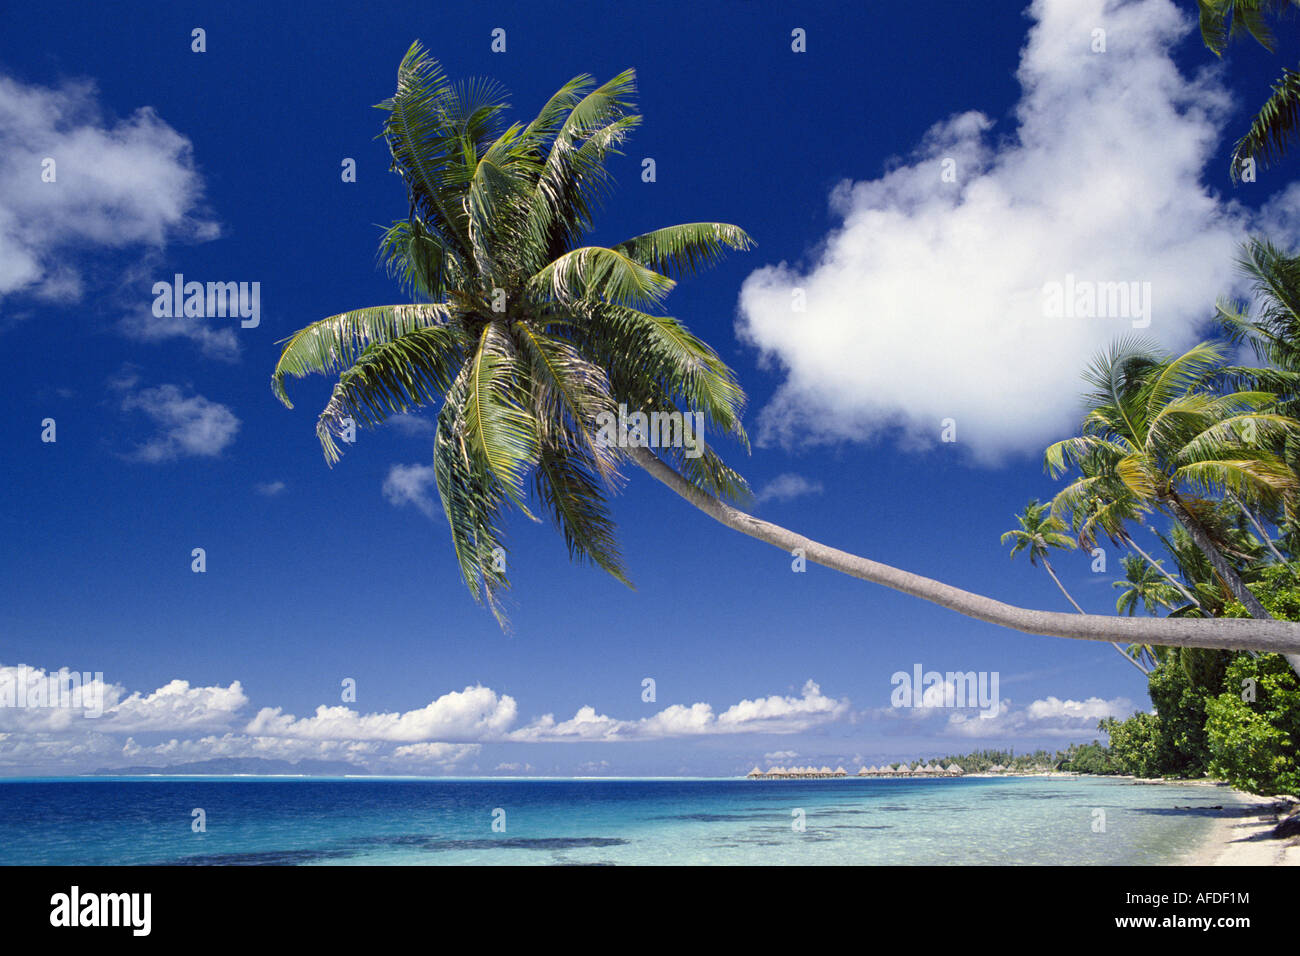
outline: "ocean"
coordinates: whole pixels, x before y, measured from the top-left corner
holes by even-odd
[[[539,779],[172,777],[0,779],[0,864],[107,865],[141,864],[204,865],[702,864],[707,865],[946,864],[1162,864],[1179,862],[1202,843],[1217,814],[1213,807],[1239,802],[1223,788],[1150,785],[1096,778],[861,779],[775,782],[723,779]]]

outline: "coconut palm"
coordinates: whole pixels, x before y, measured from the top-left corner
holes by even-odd
[[[1266,21],[1267,15],[1275,15],[1291,5],[1300,6],[1300,0],[1198,0],[1200,29],[1203,41],[1216,55],[1221,55],[1230,40],[1245,32],[1271,52],[1274,47],[1274,39]]]
[[[1012,544],[1009,557],[1013,558],[1022,551],[1027,552],[1031,565],[1041,564],[1063,595],[1079,614],[1087,614],[1063,585],[1051,564],[1048,555],[1049,549],[1073,550],[1077,544],[1065,531],[1065,524],[1050,513],[1049,506],[1034,499],[1029,502],[1021,513],[1016,516],[1019,527],[1005,532],[1001,537],[1001,544]],[[1144,673],[1149,673],[1122,647],[1112,640],[1111,644],[1118,653]]]
[[[1137,556],[1127,555],[1120,560],[1125,573],[1124,579],[1113,583],[1112,587],[1122,589],[1116,603],[1116,613],[1133,616],[1140,607],[1148,614],[1155,614],[1160,607],[1172,612],[1185,611],[1190,605],[1181,606],[1177,603],[1181,595],[1180,590],[1172,586],[1162,573],[1160,567],[1154,567]],[[1127,651],[1142,663],[1147,673],[1167,657],[1171,649],[1166,647],[1146,645],[1132,645]]]
[[[1114,480],[1140,505],[1167,513],[1185,528],[1229,590],[1258,620],[1271,617],[1224,556],[1213,532],[1213,506],[1206,496],[1231,490],[1241,499],[1271,503],[1290,498],[1300,486],[1286,462],[1267,448],[1300,432],[1300,421],[1265,410],[1275,399],[1269,392],[1242,391],[1217,394],[1204,389],[1204,381],[1223,364],[1223,346],[1205,342],[1176,357],[1164,357],[1152,346],[1134,338],[1118,342],[1092,363],[1084,378],[1094,389],[1084,398],[1088,409],[1080,435],[1051,445],[1045,454],[1046,469],[1057,477],[1073,466],[1083,465]],[[1292,663],[1300,674],[1299,653]]]
[[[1104,534],[1114,546],[1123,546],[1140,557],[1182,595],[1196,611],[1206,613],[1199,601],[1183,583],[1169,573],[1160,562],[1143,549],[1129,531],[1129,523],[1143,525],[1150,509],[1142,504],[1126,485],[1115,476],[1106,472],[1103,456],[1089,454],[1077,463],[1081,477],[1056,495],[1051,504],[1053,516],[1067,515],[1081,547],[1091,549],[1096,547],[1100,535]]]
[[[1300,413],[1300,257],[1289,254],[1266,238],[1252,237],[1243,244],[1236,259],[1237,273],[1248,285],[1254,308],[1250,303],[1220,302],[1218,309],[1219,322],[1231,343],[1248,345],[1265,368],[1224,368],[1222,378],[1227,384],[1267,390],[1278,394],[1278,409],[1293,417]]]
[[[1022,609],[826,546],[737,509],[747,487],[709,445],[653,450],[640,427],[611,429],[609,419],[621,405],[638,414],[703,413],[708,429],[745,444],[742,389],[716,353],[660,308],[675,279],[714,263],[729,249],[746,249],[752,242],[738,226],[707,222],[662,228],[611,246],[581,245],[610,182],[605,163],[640,119],[632,112],[634,75],[630,70],[601,85],[583,75],[562,86],[531,122],[505,125],[503,94],[489,83],[453,85],[417,42],[400,62],[396,94],[380,105],[393,168],[406,186],[408,213],[388,229],[380,246],[383,259],[413,302],[346,311],[315,323],[287,339],[271,380],[276,396],[289,405],[284,379],[322,372],[338,379],[315,429],[330,464],[355,423],[374,428],[391,416],[439,403],[433,451],[435,477],[462,575],[474,596],[494,609],[507,586],[503,518],[514,509],[531,518],[538,501],[563,533],[572,558],[591,561],[626,582],[608,502],[625,464],[635,464],[716,521],[809,561],[931,601],[972,617],[1032,633],[1086,639],[1236,648],[1300,649],[1300,625],[1283,622],[1113,619]]]
[[[1078,613],[1085,613],[1064,586],[1055,572],[1048,558],[1049,549],[1073,550],[1076,546],[1075,541],[1066,533],[1064,524],[1050,514],[1048,506],[1035,499],[1029,502],[1021,513],[1015,516],[1020,527],[1005,532],[1001,537],[1002,545],[1011,544],[1010,558],[1013,558],[1022,551],[1026,551],[1031,565],[1041,564],[1058,588]]]
[[[1300,125],[1300,72],[1284,68],[1281,76],[1272,88],[1272,94],[1259,110],[1246,133],[1234,147],[1230,169],[1234,180],[1239,176],[1246,158],[1260,158],[1269,166],[1284,156]],[[1274,51],[1274,37],[1266,19],[1292,6],[1300,6],[1300,0],[1198,0],[1200,29],[1204,44],[1218,56],[1222,55],[1230,39],[1246,32],[1269,51]]]
[[[1177,599],[1181,596],[1158,571],[1136,556],[1125,556],[1120,560],[1125,573],[1124,580],[1113,582],[1113,587],[1123,589],[1116,602],[1116,613],[1132,616],[1140,606],[1149,614],[1154,614],[1159,606],[1171,611],[1179,610]]]

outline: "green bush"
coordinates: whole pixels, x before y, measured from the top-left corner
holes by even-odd
[[[1154,713],[1139,713],[1123,721],[1108,718],[1101,721],[1098,727],[1109,735],[1111,757],[1119,771],[1141,777],[1155,777],[1161,775],[1159,753],[1160,721]]]
[[[1296,751],[1300,737],[1300,682],[1284,658],[1274,654],[1265,654],[1257,658],[1239,657],[1228,666],[1225,692],[1207,702],[1206,737],[1211,756],[1209,772],[1236,787],[1260,794],[1300,793],[1300,754]]]

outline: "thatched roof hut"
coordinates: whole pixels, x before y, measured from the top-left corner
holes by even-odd
[[[746,775],[749,778],[756,778],[760,777],[764,775],[762,770],[756,766]]]
[[[955,763],[950,763],[946,770],[947,773],[955,775],[959,775],[964,773],[964,769]]]

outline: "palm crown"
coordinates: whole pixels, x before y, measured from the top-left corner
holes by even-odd
[[[314,323],[287,339],[271,381],[276,395],[291,408],[283,379],[317,373],[339,375],[316,429],[328,462],[334,464],[349,420],[372,428],[391,416],[439,402],[433,450],[436,481],[462,575],[471,592],[503,621],[497,598],[507,584],[502,521],[512,507],[531,517],[529,487],[563,533],[571,558],[592,561],[627,584],[608,502],[627,452],[600,434],[596,422],[622,405],[647,414],[695,411],[715,430],[748,444],[740,418],[745,398],[734,374],[710,347],[659,308],[675,279],[717,261],[727,248],[744,250],[753,244],[738,226],[695,222],[656,230],[611,246],[580,245],[611,182],[605,163],[640,120],[633,112],[634,74],[629,70],[598,86],[590,76],[578,76],[559,89],[530,123],[504,124],[504,93],[491,82],[453,84],[416,42],[399,65],[396,94],[380,105],[393,168],[406,186],[409,212],[382,236],[380,255],[413,302],[352,310]],[[709,494],[735,498],[746,491],[745,481],[706,446],[696,455],[668,447],[660,451],[688,482]]]
[[[1275,396],[1261,391],[1236,391],[1218,395],[1204,387],[1222,361],[1223,347],[1205,342],[1178,356],[1167,359],[1141,340],[1120,341],[1092,364],[1086,377],[1094,390],[1086,397],[1088,408],[1081,435],[1051,445],[1044,456],[1047,469],[1058,476],[1073,464],[1085,473],[1059,497],[1058,509],[1074,507],[1105,485],[1123,500],[1125,510],[1172,507],[1198,514],[1205,510],[1204,494],[1226,488],[1244,499],[1272,504],[1290,497],[1296,490],[1296,477],[1272,448],[1281,446],[1298,425],[1292,418],[1269,411]]]
[[[1032,499],[1016,518],[1020,527],[1006,532],[1001,537],[1001,544],[1013,544],[1009,556],[1013,558],[1022,551],[1027,551],[1031,565],[1045,559],[1050,548],[1069,550],[1075,547],[1075,542],[1066,532],[1066,526],[1060,519],[1050,513],[1048,505]]]

